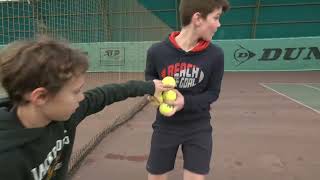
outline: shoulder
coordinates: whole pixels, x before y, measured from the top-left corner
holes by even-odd
[[[151,45],[148,50],[148,53],[162,52],[162,51],[167,49],[167,45],[165,41],[160,41],[162,42],[158,42]]]
[[[216,67],[223,67],[224,61],[224,54],[223,49],[219,46],[215,44],[212,44],[212,42],[208,48],[210,56],[211,58],[212,56],[213,61],[211,61],[214,65]]]
[[[211,43],[209,47],[208,47],[210,52],[213,53],[218,56],[223,56],[224,55],[224,51],[223,50],[219,45]]]

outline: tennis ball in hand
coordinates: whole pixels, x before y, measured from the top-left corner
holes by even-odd
[[[173,111],[173,106],[169,105],[165,103],[163,103],[159,106],[159,110],[162,115],[167,116]]]
[[[177,97],[176,92],[172,90],[167,91],[163,92],[163,96],[162,94],[163,98],[163,101],[166,102],[166,103],[175,101]]]
[[[168,85],[174,87],[176,87],[176,82],[174,78],[170,76],[166,76],[162,81],[162,82],[164,85]]]
[[[159,95],[161,96],[156,96],[157,99],[160,104],[164,102],[163,95]]]

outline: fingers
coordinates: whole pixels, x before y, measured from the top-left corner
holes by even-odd
[[[161,84],[160,87],[161,91],[166,91],[174,89],[174,86],[167,85]]]
[[[155,85],[155,89],[154,96],[149,96],[148,99],[151,103],[159,107],[160,108],[164,100],[162,94],[162,92],[172,90],[176,92],[177,96],[175,99],[176,100],[169,101],[166,97],[166,103],[173,106],[173,110],[169,112],[162,112],[161,114],[168,117],[173,116],[177,111],[181,110],[184,104],[184,98],[182,94],[177,90],[176,91],[175,86],[164,84],[163,83],[161,80],[154,79],[153,81]]]
[[[175,87],[173,87],[169,85],[165,85],[161,82],[163,81],[158,80],[154,79],[156,80],[153,80],[155,86],[155,90],[153,95],[158,98],[159,97],[162,95],[162,92],[171,90]]]
[[[161,80],[155,79],[153,81],[155,85],[159,87],[159,88],[168,89],[172,89],[176,87],[169,84],[163,84],[163,82]]]
[[[155,90],[158,91],[162,92],[165,91],[173,89],[175,87],[173,87],[169,85],[165,85],[161,82],[163,81],[158,80],[154,79],[156,80],[153,80],[155,86]]]
[[[163,88],[170,90],[175,88],[175,86],[170,85],[166,84],[162,84],[163,86]]]

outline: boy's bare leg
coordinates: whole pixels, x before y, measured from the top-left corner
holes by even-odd
[[[194,173],[187,170],[184,170],[184,176],[183,180],[205,180],[205,176],[203,175]]]
[[[167,180],[167,174],[157,175],[153,175],[149,173],[148,174],[148,180]]]

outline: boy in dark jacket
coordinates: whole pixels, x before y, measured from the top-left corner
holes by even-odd
[[[179,32],[174,32],[164,41],[155,44],[148,50],[145,74],[146,80],[161,79],[167,76],[174,77],[177,87],[177,98],[175,102],[171,103],[174,107],[172,112],[164,116],[157,111],[156,120],[153,124],[154,131],[152,136],[150,154],[147,164],[147,168],[149,180],[167,180],[166,173],[174,169],[174,165],[178,148],[181,146],[183,154],[184,164],[184,180],[201,180],[205,179],[205,175],[208,174],[212,150],[212,128],[210,122],[210,104],[216,101],[219,96],[224,69],[224,54],[221,48],[211,43],[212,37],[220,26],[220,16],[228,9],[229,5],[228,0],[181,0],[180,7],[180,16],[182,24],[182,30]]]
[[[101,86],[83,93],[82,88],[85,82],[85,73],[88,67],[88,60],[86,56],[78,50],[72,49],[68,44],[44,38],[34,41],[24,41],[14,42],[1,51],[0,58],[0,72],[1,82],[8,95],[8,101],[1,102],[0,113],[0,175],[1,179],[12,180],[39,180],[43,179],[52,180],[62,180],[66,178],[68,167],[68,163],[70,158],[75,137],[76,127],[85,117],[103,110],[105,106],[130,97],[142,96],[146,94],[153,95],[165,90],[172,89],[162,85],[161,81],[157,80],[149,81],[131,81],[121,84],[113,84]]]

